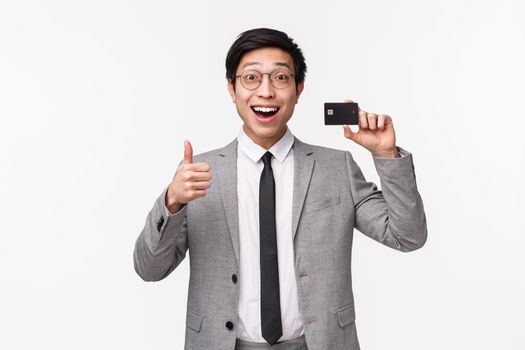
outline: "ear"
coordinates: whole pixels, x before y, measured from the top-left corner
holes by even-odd
[[[235,103],[235,92],[233,84],[231,80],[229,79],[227,79],[227,85],[228,91],[232,99],[232,102]]]
[[[295,102],[297,105],[299,97],[304,89],[304,81],[302,82],[297,85],[296,92],[296,102]]]

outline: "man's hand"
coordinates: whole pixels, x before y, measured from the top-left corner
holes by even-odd
[[[358,132],[353,132],[348,125],[343,125],[344,132],[344,136],[362,146],[371,152],[373,156],[378,157],[396,158],[400,157],[396,146],[395,133],[391,117],[383,114],[378,115],[364,111],[359,108],[359,128]],[[354,102],[351,100],[345,100],[344,102],[349,103]]]
[[[166,206],[171,213],[176,213],[187,203],[193,200],[206,195],[211,182],[211,173],[209,164],[205,163],[193,163],[193,151],[190,141],[184,141],[184,158],[177,170],[167,192],[166,199]]]

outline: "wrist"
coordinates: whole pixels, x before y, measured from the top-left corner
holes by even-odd
[[[372,152],[373,157],[386,158],[401,158],[396,146],[396,148],[395,149],[386,151]]]
[[[175,193],[174,195],[171,191],[171,187],[169,187],[168,191],[166,191],[165,201],[165,205],[169,212],[173,214],[178,212],[184,205],[184,203],[180,203],[176,198]]]

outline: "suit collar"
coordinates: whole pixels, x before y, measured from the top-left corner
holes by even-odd
[[[310,145],[302,142],[302,141],[292,134],[293,138],[293,145],[294,151],[303,156],[310,157],[314,152],[314,148]],[[236,154],[238,145],[238,139],[236,138],[224,147],[217,150],[217,154],[223,158],[226,157],[230,158],[231,156],[236,158]]]

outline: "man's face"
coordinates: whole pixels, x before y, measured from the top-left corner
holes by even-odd
[[[305,83],[301,83],[296,86],[294,78],[286,88],[275,88],[271,83],[268,74],[263,74],[261,86],[253,90],[249,90],[241,84],[240,77],[236,79],[235,91],[232,84],[228,79],[228,89],[239,114],[244,123],[243,128],[247,135],[257,144],[268,149],[282,137],[287,129],[286,124],[293,114],[294,108],[303,89]],[[294,65],[291,56],[281,49],[268,47],[252,50],[243,55],[237,68],[236,75],[240,75],[246,70],[256,70],[262,73],[271,73],[276,70],[286,70],[294,75]],[[266,107],[262,111],[259,107]]]

